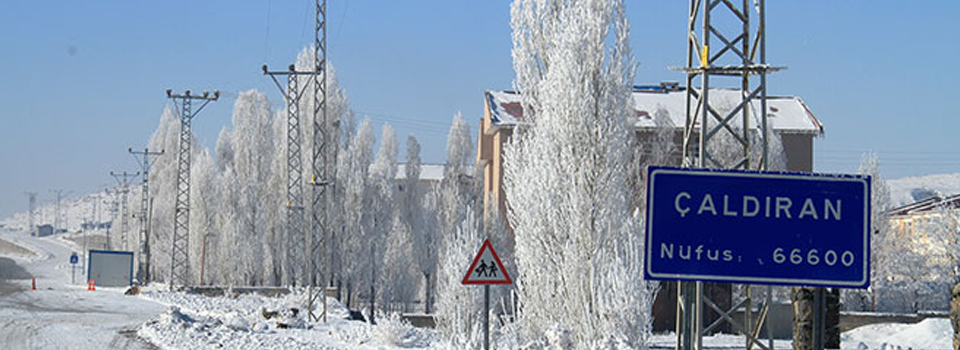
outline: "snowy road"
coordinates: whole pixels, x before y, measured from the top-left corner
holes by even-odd
[[[137,297],[124,296],[121,288],[99,288],[95,291],[88,291],[85,284],[71,285],[69,257],[73,249],[55,237],[35,238],[20,232],[2,232],[0,238],[27,248],[38,254],[32,258],[19,256],[4,260],[3,271],[17,268],[9,266],[11,260],[37,279],[38,291],[30,291],[30,279],[9,279],[0,283],[0,307],[0,349],[89,349],[100,348],[123,349],[156,349],[151,345],[137,338],[136,331],[141,324],[156,317],[165,307]],[[76,281],[84,280],[78,268]]]

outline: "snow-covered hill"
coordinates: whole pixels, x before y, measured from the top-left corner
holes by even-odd
[[[80,195],[69,196],[60,200],[60,204],[63,222],[60,226],[70,232],[80,231],[82,224],[90,222],[110,222],[112,217],[111,210],[115,196],[106,192],[114,192],[113,188],[106,191]],[[38,200],[35,217],[35,225],[55,225],[56,202],[49,193],[43,193]],[[29,212],[26,210],[5,218],[0,218],[0,225],[15,230],[28,231],[29,221]],[[131,186],[131,191],[137,189]],[[129,208],[129,210],[136,210],[136,208]]]
[[[896,207],[915,202],[936,195],[943,196],[947,196],[960,193],[960,173],[955,173],[951,174],[939,174],[886,180],[887,184],[890,188],[891,200],[892,205]]]

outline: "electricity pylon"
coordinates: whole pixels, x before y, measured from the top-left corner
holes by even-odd
[[[149,283],[150,279],[150,256],[149,233],[148,210],[149,187],[148,185],[150,168],[159,156],[164,154],[164,150],[157,152],[153,152],[146,148],[142,151],[134,151],[130,147],[127,152],[134,156],[141,167],[142,178],[141,197],[141,206],[140,211],[137,217],[140,225],[138,248],[139,252],[137,279],[142,285]]]
[[[317,298],[322,299],[322,318],[325,323],[327,319],[327,306],[324,290],[329,262],[324,263],[322,259],[327,253],[327,243],[331,229],[330,204],[330,191],[335,175],[335,169],[337,146],[333,138],[338,123],[327,113],[326,86],[328,75],[326,69],[327,64],[326,21],[326,0],[316,0],[314,44],[313,105],[313,148],[312,161],[313,175],[310,181],[313,195],[312,208],[312,232],[307,237],[308,250],[307,270],[310,274],[308,278],[308,314],[311,319],[317,319],[312,308]],[[319,291],[314,289],[318,274],[323,282]],[[317,267],[322,266],[322,270]]]
[[[200,95],[191,95],[190,89],[181,94],[173,94],[170,89],[166,90],[167,97],[174,101],[176,111],[181,123],[178,152],[178,176],[176,185],[174,229],[172,237],[171,258],[171,271],[169,285],[172,290],[175,286],[184,287],[189,286],[189,222],[190,200],[190,174],[192,135],[191,120],[206,106],[211,102],[217,100],[219,96],[219,91],[215,91],[212,95],[205,91]],[[192,107],[193,101],[200,101],[200,106],[194,111]]]
[[[299,71],[291,64],[288,71],[269,71],[265,64],[262,71],[271,77],[285,97],[287,105],[287,145],[288,170],[287,193],[287,228],[288,232],[287,267],[292,268],[290,262],[296,255],[295,251],[302,249],[304,255],[303,282],[307,287],[306,307],[309,321],[318,320],[313,308],[319,298],[323,299],[322,320],[327,321],[327,307],[322,288],[316,289],[318,275],[323,282],[327,279],[326,264],[323,260],[330,229],[329,203],[330,199],[328,187],[333,184],[337,148],[333,138],[336,122],[327,115],[326,86],[326,0],[315,0],[314,61],[312,70]],[[301,148],[302,140],[299,102],[307,86],[299,87],[299,75],[310,76],[313,89],[311,176],[311,226],[307,230],[303,202],[303,185]],[[287,87],[282,86],[275,76],[287,76]]]
[[[61,226],[66,226],[64,222],[66,221],[62,213],[62,209],[61,202],[65,196],[69,195],[71,192],[66,192],[62,189],[55,189],[50,191],[56,195],[55,209],[54,218],[54,224],[53,228],[54,234],[59,233]],[[63,229],[66,230],[66,228]]]
[[[127,196],[129,192],[129,186],[135,177],[140,175],[140,173],[128,173],[124,171],[121,173],[111,171],[110,174],[117,182],[119,186],[118,191],[120,195],[120,217],[121,225],[120,227],[121,249],[128,249],[129,245],[128,238],[128,225],[127,218],[128,214],[127,205]]]
[[[266,64],[262,68],[264,75],[269,75],[285,98],[287,113],[287,170],[286,235],[284,251],[285,256],[284,263],[285,277],[290,276],[288,283],[296,285],[297,270],[306,271],[303,267],[298,266],[294,263],[306,247],[306,222],[303,201],[304,197],[303,182],[302,131],[299,104],[307,84],[303,84],[302,89],[299,85],[299,76],[313,74],[309,71],[297,71],[295,65],[291,64],[288,71],[269,71]],[[285,75],[287,79],[285,88],[276,77]],[[306,273],[299,274],[305,279],[301,283],[307,285]]]
[[[687,22],[687,55],[686,66],[680,69],[686,73],[686,119],[683,136],[683,167],[746,169],[766,170],[768,164],[767,99],[767,74],[782,69],[766,65],[765,0],[691,0]],[[725,310],[723,303],[719,305],[703,294],[703,282],[678,282],[677,317],[678,349],[689,350],[702,348],[702,336],[722,324],[721,319],[704,328],[702,318],[704,302],[720,314],[722,320],[726,319],[740,306],[745,306],[744,324],[730,322],[746,339],[746,348],[757,347],[768,350],[773,348],[772,338],[766,345],[755,338],[760,333],[753,328],[750,286],[745,286],[745,298],[734,306],[733,310]],[[722,87],[724,81],[740,92],[739,101],[725,109],[719,98],[710,98],[713,79],[717,79]],[[760,146],[758,162],[751,162],[751,148]],[[772,290],[768,288],[765,309],[770,307]],[[731,147],[721,143],[723,138],[734,140]],[[720,154],[734,154],[733,159],[724,159]],[[751,22],[751,12],[756,12],[757,22]],[[711,46],[714,38],[720,42],[715,46]]]
[[[32,236],[36,236],[36,225],[35,214],[36,206],[37,192],[24,192],[28,196],[29,206],[29,220],[28,233]]]

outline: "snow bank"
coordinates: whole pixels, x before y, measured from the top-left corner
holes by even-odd
[[[893,348],[912,349],[952,349],[952,328],[948,318],[930,318],[915,324],[902,324],[888,323],[863,326],[843,333],[841,341],[843,349],[889,349]]]
[[[328,322],[308,322],[302,308],[305,297],[302,291],[277,298],[254,295],[211,297],[184,293],[160,291],[158,286],[151,285],[141,294],[142,298],[168,305],[168,309],[157,319],[144,324],[137,334],[164,349],[239,349],[246,348],[269,349],[368,349],[427,348],[436,342],[437,338],[434,331],[415,328],[397,316],[381,316],[379,325],[375,326],[365,323],[346,320],[348,310],[334,299],[328,298]]]

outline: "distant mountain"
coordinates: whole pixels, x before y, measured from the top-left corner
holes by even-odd
[[[885,180],[890,189],[892,205],[896,207],[908,204],[934,196],[947,196],[960,193],[960,173],[952,174],[940,174]]]

